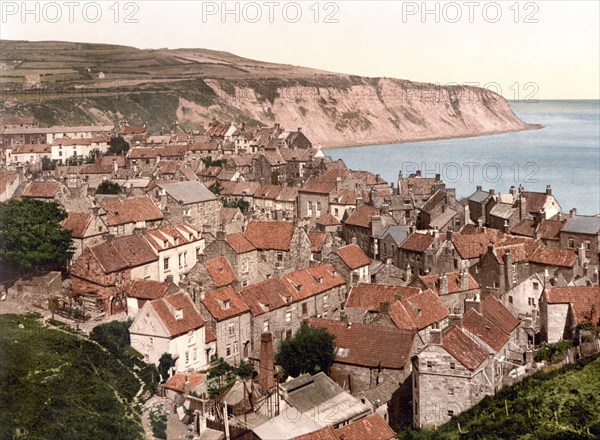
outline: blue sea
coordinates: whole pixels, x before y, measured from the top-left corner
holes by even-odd
[[[336,159],[343,159],[349,168],[357,170],[367,170],[380,175],[389,182],[396,182],[400,170],[405,176],[420,168],[425,177],[431,177],[439,173],[448,187],[456,188],[458,197],[469,196],[479,184],[486,190],[492,188],[501,193],[507,193],[511,185],[523,185],[527,191],[544,191],[549,184],[563,211],[567,212],[574,206],[580,214],[597,215],[600,211],[600,100],[542,100],[535,102],[510,102],[511,107],[517,116],[526,123],[544,125],[541,129],[477,137],[368,146],[326,149],[325,153]]]

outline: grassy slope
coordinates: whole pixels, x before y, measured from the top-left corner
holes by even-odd
[[[139,439],[144,438],[139,419],[130,404],[139,388],[139,383],[128,369],[116,362],[111,356],[89,341],[55,330],[43,328],[35,316],[0,315],[0,439],[24,438],[29,439],[88,439],[92,440]]]
[[[401,439],[553,439],[591,439],[600,438],[600,356],[593,359],[587,359],[579,365],[573,365],[547,372],[541,372],[514,386],[503,389],[496,396],[486,398],[472,409],[463,413],[435,431],[411,432],[399,435]]]

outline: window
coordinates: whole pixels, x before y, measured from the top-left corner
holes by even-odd
[[[536,303],[535,305],[535,298],[530,298],[532,297],[528,298],[528,304],[531,306],[535,307]]]
[[[313,206],[312,202],[310,201],[308,201],[307,204],[307,212],[309,216],[312,216]]]
[[[249,263],[247,259],[246,259],[242,261],[242,273],[246,274],[247,273],[249,272]]]
[[[153,345],[153,339],[151,336],[149,339],[149,344],[152,345]]]
[[[320,216],[321,210],[321,202],[316,202],[316,212],[318,216]]]
[[[235,325],[233,324],[229,324],[228,327],[228,333],[230,337],[234,336],[235,334]]]
[[[450,365],[450,369],[455,370],[456,366],[457,365],[453,362],[451,362]]]
[[[186,351],[185,354],[185,363],[188,364],[189,364],[190,360],[189,353],[189,351]]]
[[[448,388],[448,394],[452,396],[454,395],[454,389],[450,388],[449,390]]]
[[[197,348],[194,348],[192,352],[193,354],[193,361],[197,361]]]
[[[293,330],[290,329],[286,330],[285,338],[287,339],[291,339],[292,335],[292,331]]]
[[[339,210],[338,208],[334,208],[334,215],[337,216],[339,215]]]
[[[302,309],[302,315],[307,315],[308,311],[307,303],[302,303],[301,307]]]
[[[184,266],[187,266],[187,252],[184,252],[183,255],[183,260]]]
[[[323,308],[327,309],[329,305],[328,302],[328,296],[326,293],[323,297]]]
[[[438,322],[436,322],[432,324],[431,327],[432,330],[437,330],[441,327],[440,326]]]
[[[539,288],[539,284],[538,282],[534,282],[533,284],[533,288],[534,290],[538,290]]]
[[[188,333],[188,344],[193,344],[194,342],[194,332],[193,330]]]
[[[234,354],[238,354],[239,352],[239,348],[238,343],[236,340],[233,344],[233,352]]]
[[[246,279],[242,281],[242,287],[244,287],[248,286],[249,283],[247,279]]]
[[[510,296],[509,294],[508,299],[509,304],[513,304],[513,296]]]
[[[585,244],[586,249],[589,250],[591,249],[591,246],[590,241],[586,241]]]
[[[278,252],[277,255],[277,260],[278,262],[282,262],[283,260],[283,254],[282,252]]]
[[[449,417],[453,417],[454,413],[454,411],[449,409],[447,410],[447,414]]]
[[[263,321],[263,333],[269,332],[269,321],[268,319]]]
[[[428,368],[432,368],[433,364],[432,365],[432,361],[427,361],[427,366]]]
[[[291,322],[292,318],[292,314],[291,310],[287,310],[285,314],[285,320],[287,323]]]
[[[168,270],[169,268],[169,257],[165,257],[163,261],[163,268],[164,270]]]
[[[232,345],[228,344],[226,346],[226,356],[229,357],[231,356],[231,346]]]
[[[178,262],[179,268],[182,268],[183,266],[183,254],[179,254],[178,257]]]
[[[574,248],[575,246],[575,244],[574,239],[570,238],[569,240],[568,238],[568,247],[570,248]]]

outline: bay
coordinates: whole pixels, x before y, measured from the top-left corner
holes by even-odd
[[[405,176],[420,168],[424,177],[432,177],[439,173],[448,187],[456,188],[458,197],[470,196],[479,184],[486,190],[493,188],[496,192],[506,193],[512,185],[519,187],[520,183],[529,191],[544,191],[549,184],[564,213],[575,207],[579,214],[594,215],[600,213],[600,100],[542,100],[509,103],[515,114],[526,123],[544,125],[541,129],[476,137],[417,142],[324,149],[333,159],[343,159],[348,167],[355,170],[366,170],[380,175],[389,182],[397,183],[398,174],[401,170]]]

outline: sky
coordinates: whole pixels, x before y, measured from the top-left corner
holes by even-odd
[[[255,2],[187,1],[79,1],[29,2],[0,0],[0,39],[72,41],[119,44],[143,48],[203,48],[226,51],[252,59],[310,67],[336,72],[375,77],[389,77],[441,84],[474,84],[494,90],[510,100],[545,99],[600,99],[600,2],[596,1],[389,1],[259,1]]]

